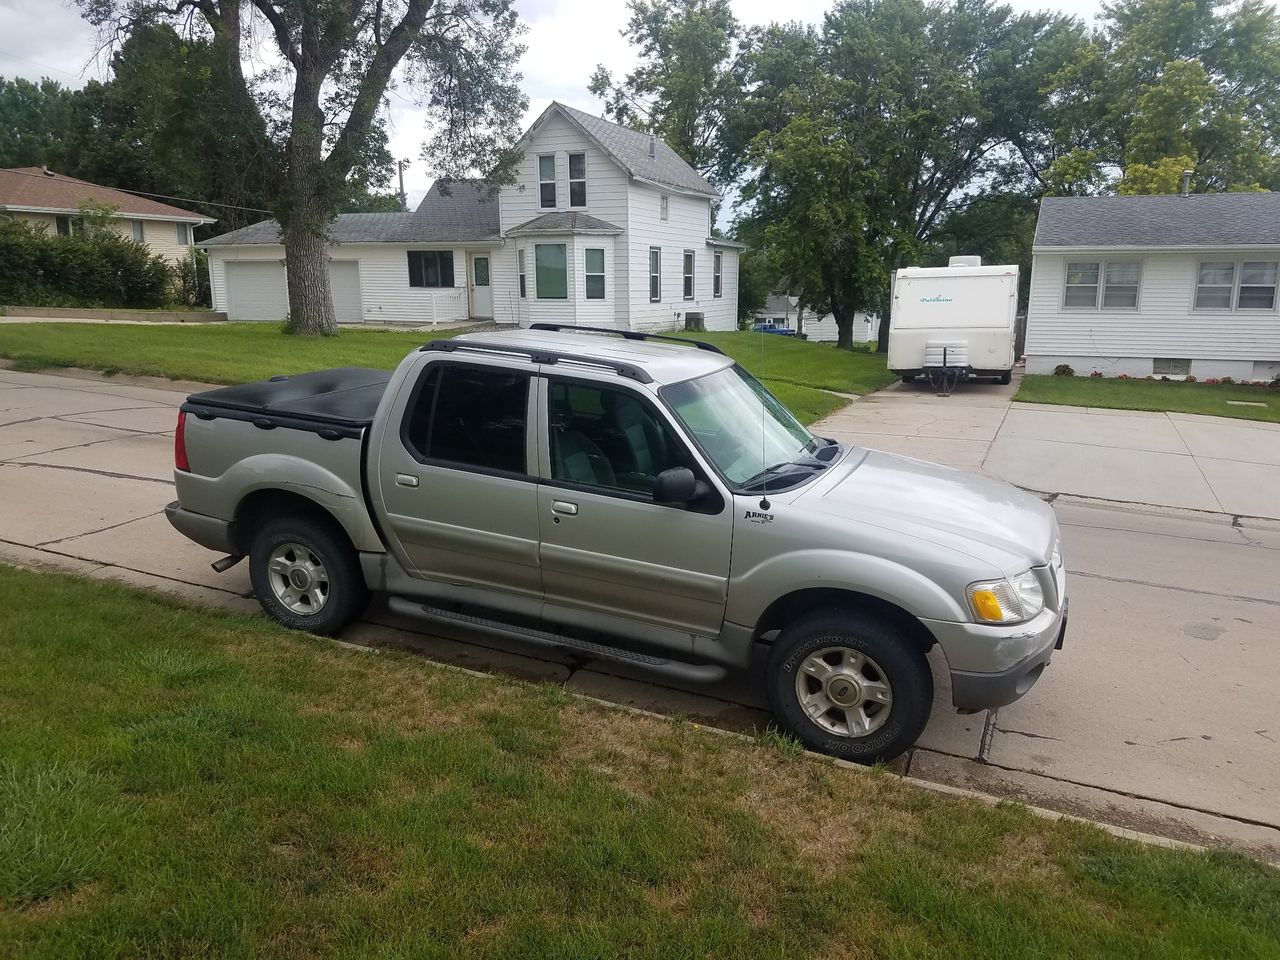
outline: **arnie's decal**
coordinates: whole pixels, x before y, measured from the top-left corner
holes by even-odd
[[[744,515],[744,519],[748,520],[755,523],[771,523],[774,519],[773,514],[752,510],[747,510]]]

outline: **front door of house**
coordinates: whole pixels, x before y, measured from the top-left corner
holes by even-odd
[[[492,290],[490,280],[490,259],[488,255],[472,255],[471,260],[471,305],[470,314],[472,318],[485,319],[492,319],[493,315],[492,296]]]

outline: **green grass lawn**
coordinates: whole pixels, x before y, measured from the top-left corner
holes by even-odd
[[[34,370],[55,367],[79,367],[107,372],[226,384],[337,366],[395,367],[408,351],[430,339],[455,332],[431,333],[346,329],[333,338],[288,337],[275,324],[129,325],[35,323],[31,324],[0,324],[0,356],[15,361],[20,368]],[[768,337],[763,363],[760,357],[760,337],[745,333],[703,334],[754,373],[807,424],[842,406],[844,401],[824,391],[862,393],[893,381],[880,356],[839,351],[828,345],[799,342],[776,336]]]
[[[1014,400],[1023,402],[1151,411],[1167,411],[1276,422],[1280,422],[1280,389],[1250,386],[1194,383],[1175,381],[1030,375],[1024,377]],[[1226,403],[1230,400],[1260,403],[1264,406],[1242,406]]]
[[[248,616],[209,611],[114,585],[0,567],[5,663],[0,682],[0,956],[30,959],[77,957],[458,957],[849,958],[1274,957],[1280,953],[1280,873],[1245,859],[1142,847],[1077,824],[1045,821],[1013,805],[992,807],[916,789],[885,773],[848,771],[772,740],[745,744],[682,723],[639,717],[574,700],[555,687],[463,674],[406,654],[355,652]]]

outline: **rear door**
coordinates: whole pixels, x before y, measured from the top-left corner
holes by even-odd
[[[401,389],[410,392],[406,403],[392,408],[401,411],[399,424],[388,423],[383,436],[377,470],[385,522],[392,547],[412,575],[431,581],[506,593],[540,601],[542,588],[538,552],[538,499],[536,479],[531,475],[531,434],[529,424],[533,378],[530,372],[478,359],[474,361],[430,360]]]
[[[552,375],[543,381],[538,453],[543,480],[538,489],[544,595],[547,602],[650,623],[706,636],[715,636],[721,629],[727,593],[733,520],[730,502],[718,492],[705,503],[693,508],[653,503],[652,492],[656,475],[669,467],[688,466],[705,481],[710,478],[650,395],[612,384]]]

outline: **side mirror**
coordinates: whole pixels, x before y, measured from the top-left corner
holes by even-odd
[[[656,477],[653,493],[654,502],[660,504],[687,504],[698,496],[703,485],[698,482],[692,470],[686,467],[673,467],[662,472]]]

